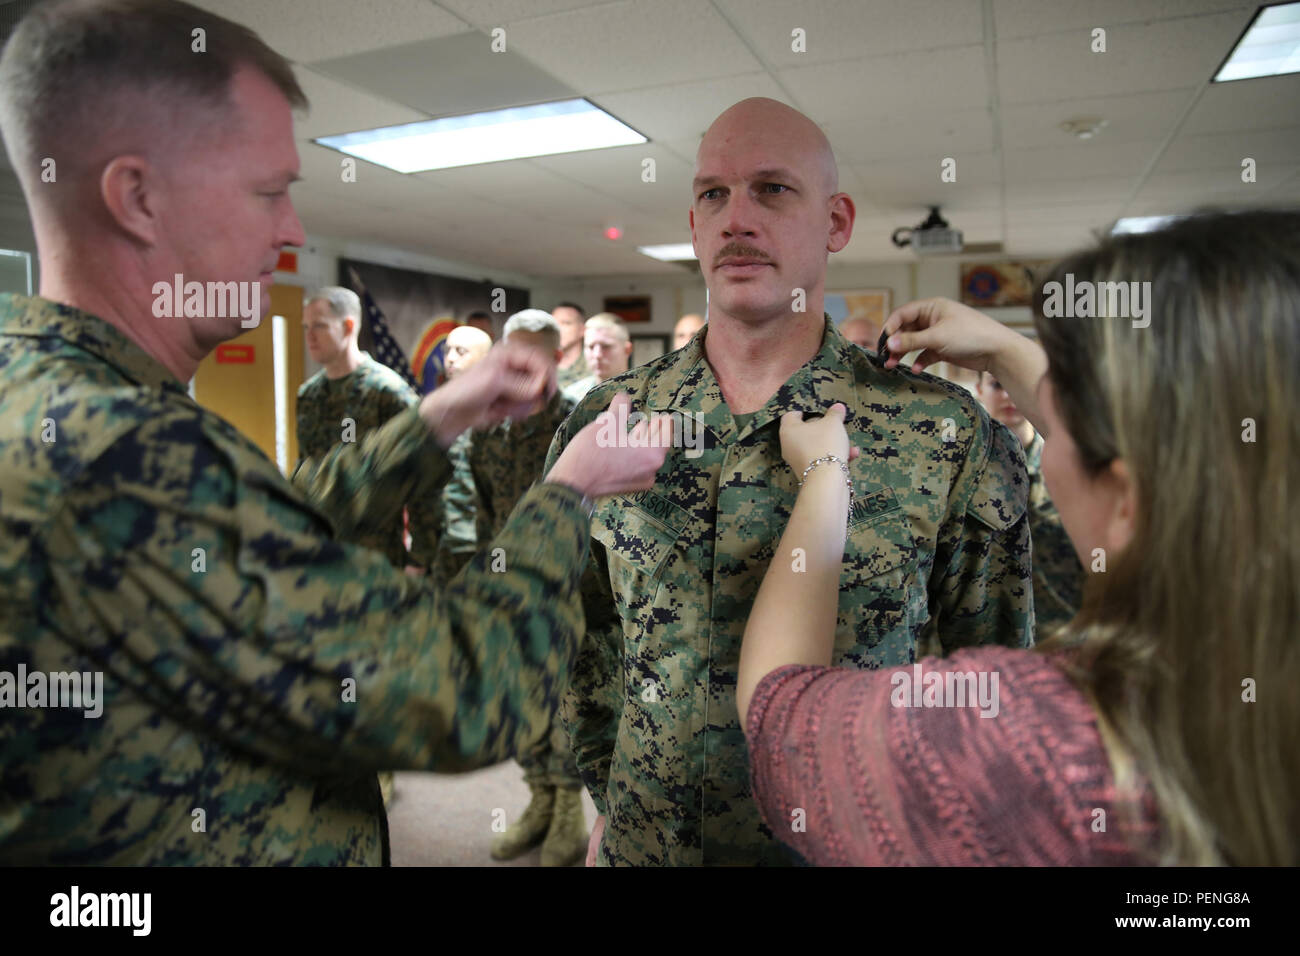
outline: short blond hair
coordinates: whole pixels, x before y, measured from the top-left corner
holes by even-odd
[[[630,342],[630,337],[625,325],[620,317],[610,312],[601,312],[586,320],[584,330],[604,328],[613,330],[621,342]]]

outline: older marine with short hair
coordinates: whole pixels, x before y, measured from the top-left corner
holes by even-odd
[[[249,439],[189,398],[184,384],[215,346],[242,333],[241,316],[212,312],[163,318],[152,309],[153,287],[174,277],[253,288],[265,313],[278,251],[305,239],[287,192],[299,169],[290,108],[306,104],[289,64],[244,27],[185,3],[160,0],[51,0],[25,14],[0,56],[0,130],[29,205],[42,263],[40,296],[0,295],[0,666],[44,673],[90,670],[103,675],[102,713],[92,720],[41,707],[6,712],[0,737],[0,857],[10,864],[375,864],[388,861],[387,829],[374,773],[387,769],[463,770],[501,760],[545,734],[577,648],[582,621],[577,589],[587,550],[589,498],[646,485],[662,457],[645,448],[598,448],[595,428],[579,441],[584,446],[527,493],[495,542],[510,554],[509,571],[473,564],[444,590],[402,573],[356,539],[387,523],[412,494],[432,494],[448,472],[445,448],[464,429],[535,411],[553,387],[553,373],[526,351],[506,348],[365,438],[301,467],[292,485]],[[41,182],[42,157],[58,157],[58,187]],[[195,29],[207,37],[203,56],[190,52]]]
[[[520,817],[492,841],[491,855],[496,859],[512,859],[540,844],[542,866],[568,866],[584,858],[588,835],[581,799],[582,785],[564,727],[556,714],[549,732],[532,747],[521,749],[516,757],[530,791],[530,801]],[[524,493],[540,478],[554,434],[576,404],[562,392],[557,392],[544,409],[522,420],[506,422],[469,435],[467,455],[476,494],[475,505],[479,541],[491,541]],[[552,315],[536,309],[513,314],[505,325],[503,341],[525,344],[538,350],[550,362],[559,361],[560,330]]]
[[[322,458],[339,443],[357,443],[404,410],[417,406],[420,399],[402,377],[358,348],[361,308],[357,293],[343,287],[325,286],[309,296],[305,301],[303,323],[308,354],[323,367],[299,388],[297,406],[298,461]],[[400,509],[390,524],[366,536],[358,542],[383,552],[396,567],[418,562],[408,557]]]

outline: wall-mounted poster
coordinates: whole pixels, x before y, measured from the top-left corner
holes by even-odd
[[[640,366],[668,352],[669,338],[668,334],[635,334],[630,336],[633,347],[629,368]]]
[[[628,323],[649,322],[651,318],[651,296],[613,296],[604,298],[604,305],[603,310],[617,315]]]
[[[1052,265],[1052,260],[1020,260],[992,263],[963,263],[961,267],[961,303],[977,308],[990,308],[1031,306],[1033,290],[1036,280]]]
[[[839,327],[845,320],[851,318],[865,318],[875,330],[870,339],[873,344],[892,309],[892,290],[885,288],[826,292],[824,300],[824,308],[826,312]]]

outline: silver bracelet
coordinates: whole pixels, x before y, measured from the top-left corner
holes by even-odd
[[[804,470],[799,479],[799,485],[801,489],[808,474],[812,469],[821,464],[833,462],[838,464],[844,476],[849,495],[848,512],[851,516],[853,504],[853,488],[847,463],[835,455],[825,455],[812,460]]]

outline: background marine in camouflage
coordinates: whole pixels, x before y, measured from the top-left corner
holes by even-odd
[[[1041,465],[1043,440],[1020,411],[1000,383],[989,372],[981,372],[977,384],[976,393],[991,416],[1011,430],[1023,446],[1029,483],[1029,516],[1032,550],[1036,642],[1044,640],[1059,627],[1072,619],[1081,606],[1083,588],[1087,573],[1080,562],[1046,486]]]
[[[359,441],[402,411],[418,405],[418,396],[397,373],[358,349],[357,342],[360,327],[361,305],[357,294],[343,287],[323,287],[305,301],[303,321],[305,343],[310,356],[323,367],[299,388],[297,398],[297,434],[300,466],[304,460],[323,458],[335,445]],[[385,554],[395,567],[402,568],[414,560],[407,555],[402,510],[398,510],[392,523],[361,539],[357,542]],[[394,795],[394,774],[385,772],[378,777],[385,807],[391,807]],[[418,517],[412,523],[418,537],[431,519]]]
[[[556,306],[552,311],[552,316],[556,321],[560,329],[562,358],[557,371],[557,381],[562,390],[591,374],[585,358],[583,341],[586,316],[585,310],[577,303],[565,302]]]
[[[311,296],[305,304],[303,322],[308,353],[323,367],[298,389],[297,420],[299,464],[310,458],[320,459],[341,442],[359,442],[398,413],[419,404],[418,395],[399,375],[357,348],[361,305],[355,293],[343,287],[324,287]],[[392,527],[381,529],[373,538],[360,542],[384,553],[396,567],[404,567],[408,562],[400,510]]]
[[[496,859],[512,859],[541,843],[543,866],[567,866],[583,860],[589,836],[581,802],[581,781],[563,725],[556,714],[549,732],[516,756],[530,790],[530,802],[520,818],[495,839],[490,854]],[[477,535],[480,541],[490,541],[523,495],[541,475],[554,434],[574,407],[573,402],[557,391],[545,409],[521,421],[506,422],[485,431],[471,432],[468,438],[468,458],[476,494]],[[510,317],[505,326],[503,340],[533,347],[551,363],[558,361],[560,333],[554,318],[541,310],[525,310]]]

